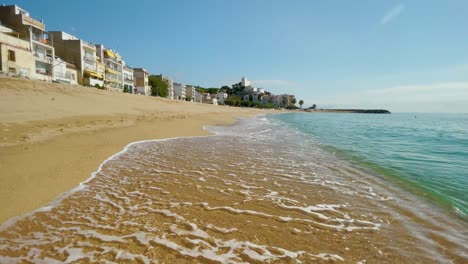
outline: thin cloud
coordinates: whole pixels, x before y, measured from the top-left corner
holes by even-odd
[[[351,93],[341,95],[337,97],[328,98],[324,103],[330,104],[331,102],[335,106],[363,108],[386,108],[392,111],[407,112],[468,112],[468,82],[446,82],[444,83],[421,84],[397,86],[386,88],[358,91]]]
[[[270,80],[253,80],[251,81],[254,86],[268,87],[269,86],[285,86],[292,85],[293,83],[293,82],[286,80],[277,80],[274,79]]]
[[[381,19],[380,22],[380,24],[384,25],[388,23],[396,18],[401,15],[402,12],[404,11],[405,7],[403,4],[399,4],[390,9]]]

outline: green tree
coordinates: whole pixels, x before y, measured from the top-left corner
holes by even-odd
[[[168,96],[168,92],[169,84],[167,81],[162,79],[161,76],[154,75],[150,75],[148,78],[149,85],[151,86],[151,95],[154,96],[166,97]]]
[[[313,104],[311,108],[315,110],[317,108],[316,104]]]
[[[295,105],[297,101],[296,102],[296,98],[293,97],[291,102],[293,106],[294,105]]]
[[[299,101],[300,108],[302,108],[302,106],[304,103],[304,101],[302,100]]]

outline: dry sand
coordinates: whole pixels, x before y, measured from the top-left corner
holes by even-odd
[[[0,224],[12,217],[20,215],[46,204],[62,193],[72,188],[88,178],[103,160],[122,149],[128,143],[141,140],[173,137],[205,135],[209,133],[202,129],[203,125],[224,125],[233,123],[237,117],[263,113],[264,111],[177,101],[166,99],[99,90],[94,88],[57,84],[38,81],[1,77],[0,84]]]

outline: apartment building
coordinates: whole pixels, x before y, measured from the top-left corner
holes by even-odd
[[[141,68],[133,68],[133,73],[135,85],[134,91],[137,91],[134,93],[143,94],[149,96],[151,95],[151,86],[149,86],[148,78],[149,74],[148,73],[145,69]]]
[[[54,79],[55,82],[71,84],[75,85],[78,84],[78,79],[77,77],[78,73],[77,69],[74,64],[68,63],[57,56],[55,59],[55,65],[53,68],[53,74],[55,81]]]
[[[191,85],[186,85],[186,98],[189,98],[191,102],[195,101],[195,96],[196,90],[195,86]]]
[[[193,96],[194,100],[192,101],[196,102],[201,103],[203,102],[203,95],[200,93],[196,91],[195,90],[194,97]]]
[[[123,82],[124,86],[123,91],[129,93],[135,93],[134,75],[134,71],[132,68],[128,67],[124,64],[123,69]]]
[[[104,64],[105,68],[104,84],[106,88],[121,91],[123,91],[124,86],[123,81],[123,66],[124,62],[123,62],[121,57],[116,51],[106,48],[101,44],[97,44],[99,45],[95,45],[96,49],[96,53],[99,60],[101,62]]]
[[[186,86],[184,84],[178,83],[173,83],[174,96],[173,98],[177,100],[185,100],[186,98]]]
[[[104,86],[104,73],[98,71],[98,58],[96,54],[96,48],[93,44],[89,43],[63,31],[52,31],[48,34],[53,40],[53,45],[55,49],[56,55],[64,60],[68,63],[74,64],[78,72],[78,83],[82,85],[95,86],[95,85]]]
[[[167,94],[168,94],[166,98],[170,99],[174,99],[174,84],[173,80],[169,78],[169,77],[162,74],[158,75],[153,75],[160,79],[167,82],[168,86],[168,89]]]
[[[295,97],[294,95],[282,94],[284,95],[274,95],[273,98],[273,104],[280,107],[285,107],[293,105],[293,103],[292,102]]]
[[[2,26],[0,26],[3,33],[0,33],[0,72],[7,75],[14,76],[26,77],[30,77],[35,70],[35,60],[30,49],[30,44],[28,41],[17,38],[12,29]]]
[[[53,79],[53,68],[55,56],[55,50],[51,43],[51,40],[45,29],[45,24],[41,21],[32,18],[27,11],[15,5],[10,5],[6,6],[0,6],[0,20],[1,24],[11,29],[16,33],[17,37],[26,41],[29,42],[29,49],[34,57],[34,72],[28,73],[31,78],[52,81]]]

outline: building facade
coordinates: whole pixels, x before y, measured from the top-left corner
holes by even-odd
[[[26,77],[30,77],[35,70],[35,60],[30,49],[30,44],[28,41],[17,38],[18,37],[11,36],[6,33],[0,33],[0,72],[7,75],[13,76]]]
[[[245,77],[242,77],[241,81],[241,85],[244,87],[249,87],[251,86],[251,82]]]
[[[55,80],[54,79],[55,82],[71,84],[75,85],[79,83],[78,82],[77,78],[78,72],[74,64],[68,63],[57,56],[55,59],[56,64],[53,68],[53,73]]]
[[[1,24],[13,30],[17,34],[18,38],[25,40],[29,43],[29,47],[34,57],[34,71],[28,75],[35,79],[51,81],[53,80],[53,68],[55,56],[55,50],[51,43],[51,40],[45,29],[44,22],[33,19],[28,12],[15,5],[4,6],[4,5],[0,7],[0,20]]]
[[[78,72],[78,83],[82,85],[95,86],[97,85],[104,86],[104,72],[98,72],[98,59],[95,46],[63,31],[51,31],[49,34],[53,40],[53,43],[57,56],[61,58],[67,62],[75,65]]]
[[[185,100],[186,98],[186,86],[184,84],[178,83],[173,83],[173,87],[174,95],[173,99],[180,100]]]
[[[134,93],[135,86],[134,81],[134,72],[132,68],[125,66],[123,68],[123,79],[124,87],[123,91],[129,93]]]
[[[135,86],[134,91],[136,93],[145,95],[150,96],[151,94],[151,86],[149,86],[148,78],[149,74],[148,73],[145,69],[141,68],[133,68],[133,73]]]
[[[121,57],[118,53],[113,50],[106,48],[101,44],[97,44],[99,45],[95,45],[97,57],[98,57],[100,62],[104,63],[105,69],[104,84],[107,89],[111,89],[121,91],[123,91],[124,86],[123,81],[123,66],[124,62],[123,62]]]
[[[202,103],[203,101],[203,94],[199,93],[200,92],[195,91],[194,96],[194,102]]]
[[[195,101],[195,97],[196,89],[193,85],[186,85],[186,98],[190,99],[189,101],[195,102],[193,101]]]
[[[173,80],[169,78],[169,77],[162,74],[158,75],[154,75],[158,78],[164,81],[168,84],[168,89],[167,94],[168,94],[166,98],[170,99],[174,99],[174,84]]]

